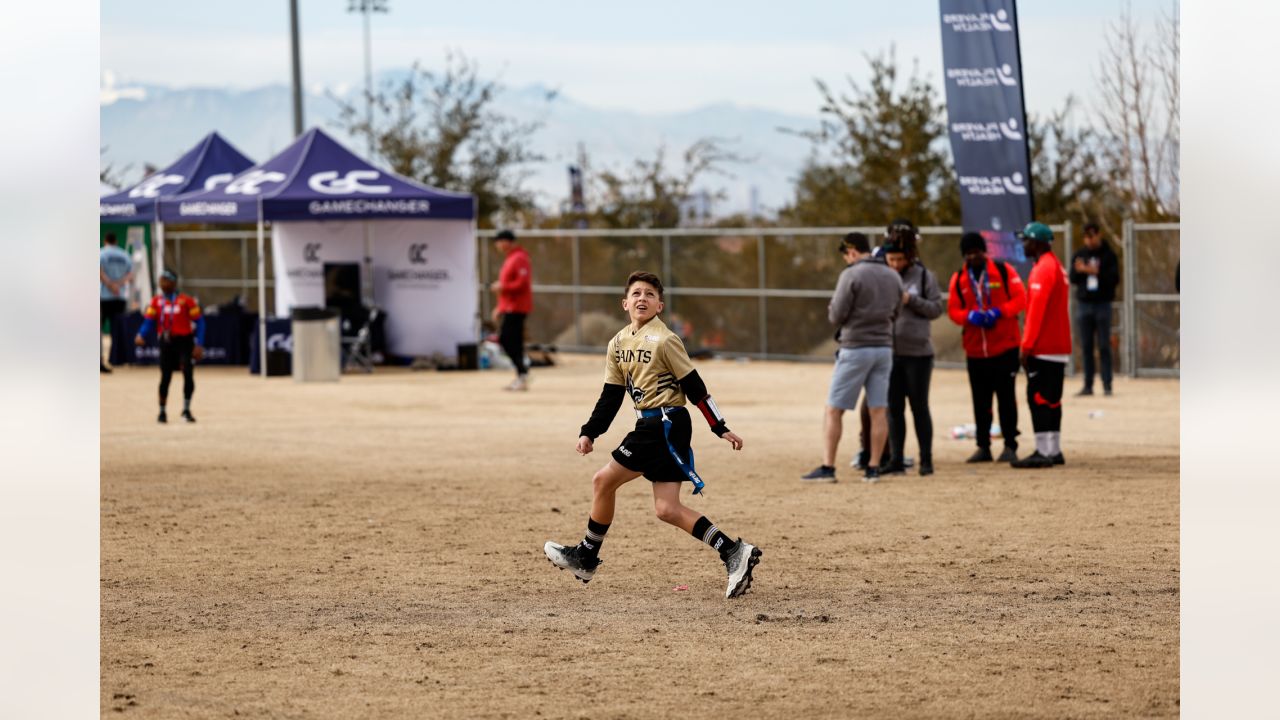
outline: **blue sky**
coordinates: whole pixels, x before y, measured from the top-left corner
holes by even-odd
[[[415,60],[439,67],[447,49],[458,49],[479,62],[485,75],[500,75],[507,85],[546,84],[587,105],[667,113],[724,101],[811,115],[817,111],[815,76],[837,84],[847,74],[861,79],[867,67],[863,55],[893,47],[904,64],[918,57],[922,71],[938,79],[941,64],[936,0],[901,0],[897,2],[768,2],[748,0],[732,3],[655,0],[644,4],[572,1],[534,3],[499,0],[471,3],[388,0],[391,13],[373,17],[374,71],[405,67]],[[215,3],[109,0],[101,5],[101,66],[120,86],[135,82],[174,86],[254,87],[289,82],[287,1],[225,0]],[[1079,0],[1069,3],[1041,0],[1019,4],[1028,110],[1039,113],[1059,105],[1069,92],[1088,102],[1093,98],[1102,29],[1119,15],[1122,0]],[[363,82],[362,27],[358,16],[347,12],[348,0],[300,0],[304,83],[338,90]],[[1132,0],[1133,14],[1147,26],[1173,5],[1169,0]]]

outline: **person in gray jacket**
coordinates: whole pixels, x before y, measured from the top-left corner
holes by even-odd
[[[838,330],[839,347],[824,415],[824,449],[823,464],[803,476],[803,480],[817,482],[835,482],[835,458],[843,428],[843,412],[857,409],[858,396],[865,386],[871,418],[871,459],[865,471],[864,482],[878,482],[881,451],[888,435],[887,413],[889,380],[893,355],[893,325],[902,305],[903,286],[899,275],[888,267],[882,259],[872,257],[869,239],[860,233],[850,233],[841,241],[840,250],[849,266],[842,271],[828,309],[828,319]]]
[[[889,386],[889,424],[892,455],[884,471],[893,474],[905,474],[904,448],[907,431],[905,417],[906,406],[909,400],[920,454],[919,475],[924,476],[933,474],[932,453],[932,422],[928,400],[934,353],[931,337],[931,323],[943,313],[944,302],[936,277],[919,261],[917,229],[911,226],[895,230],[884,250],[886,264],[899,273],[905,288],[902,297],[903,307],[894,324],[894,354]]]

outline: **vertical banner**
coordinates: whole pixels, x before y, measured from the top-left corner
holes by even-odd
[[[323,263],[363,263],[364,253],[363,221],[293,221],[272,223],[272,255],[274,270],[275,313],[276,317],[289,317],[291,308],[299,306],[323,307],[325,303]]]
[[[1033,219],[1033,200],[1015,0],[940,0],[942,45],[949,134],[961,196],[962,221],[965,229],[979,231],[986,237],[990,256],[1020,263],[1025,260],[1022,248],[1014,233]]]
[[[471,220],[380,220],[375,223],[373,251],[374,298],[377,305],[386,311],[385,331],[388,352],[402,356],[427,356],[437,353],[450,357],[456,356],[458,343],[476,343],[479,336],[475,233]]]

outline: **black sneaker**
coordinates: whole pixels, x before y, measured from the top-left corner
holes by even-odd
[[[1105,396],[1109,397],[1113,395],[1112,389],[1113,388],[1108,387],[1104,388],[1104,396]]]
[[[865,470],[863,482],[868,483],[879,483],[881,476],[880,468],[870,467]]]
[[[929,476],[935,473],[931,460],[926,460],[922,459],[919,468],[919,476]]]
[[[835,470],[833,466],[821,465],[806,474],[801,476],[802,481],[820,483],[832,483],[836,482]]]
[[[547,541],[544,546],[544,552],[551,563],[561,569],[568,569],[585,584],[591,580],[602,561],[588,556],[582,552],[580,546],[567,547],[551,541]]]
[[[966,463],[993,462],[993,457],[989,447],[979,447],[976,452],[969,457],[966,461]]]
[[[1053,459],[1042,454],[1037,450],[1030,455],[1010,463],[1012,468],[1027,469],[1034,469],[1049,468],[1055,465]]]
[[[161,409],[157,419],[157,422],[162,424],[167,423],[167,415],[165,410]]]
[[[1065,465],[1065,460],[1064,455],[1060,452],[1050,457],[1054,465]]]
[[[1090,396],[1094,395],[1092,388],[1086,387],[1074,394],[1078,397]]]
[[[869,462],[869,452],[865,450],[861,450],[850,463],[850,467],[857,470],[864,470],[867,466]]]
[[[905,475],[906,470],[906,466],[903,462],[891,459],[891,460],[881,465],[879,471],[881,475]]]
[[[195,423],[196,420],[189,410],[184,410],[181,414],[181,418],[190,423]]]
[[[108,367],[104,364],[100,362],[100,374],[108,374],[112,373],[112,369]]]
[[[750,589],[753,569],[758,562],[762,554],[761,550],[738,537],[736,549],[723,560],[728,574],[728,582],[726,592],[726,599],[742,596]]]
[[[1006,445],[997,460],[997,462],[1006,463],[1004,462],[1012,463],[1017,461],[1018,459],[1015,448]]]

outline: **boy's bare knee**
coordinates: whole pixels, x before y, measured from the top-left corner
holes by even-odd
[[[658,518],[664,522],[671,524],[675,524],[681,517],[681,505],[677,502],[673,502],[661,500],[655,502],[655,513]]]

